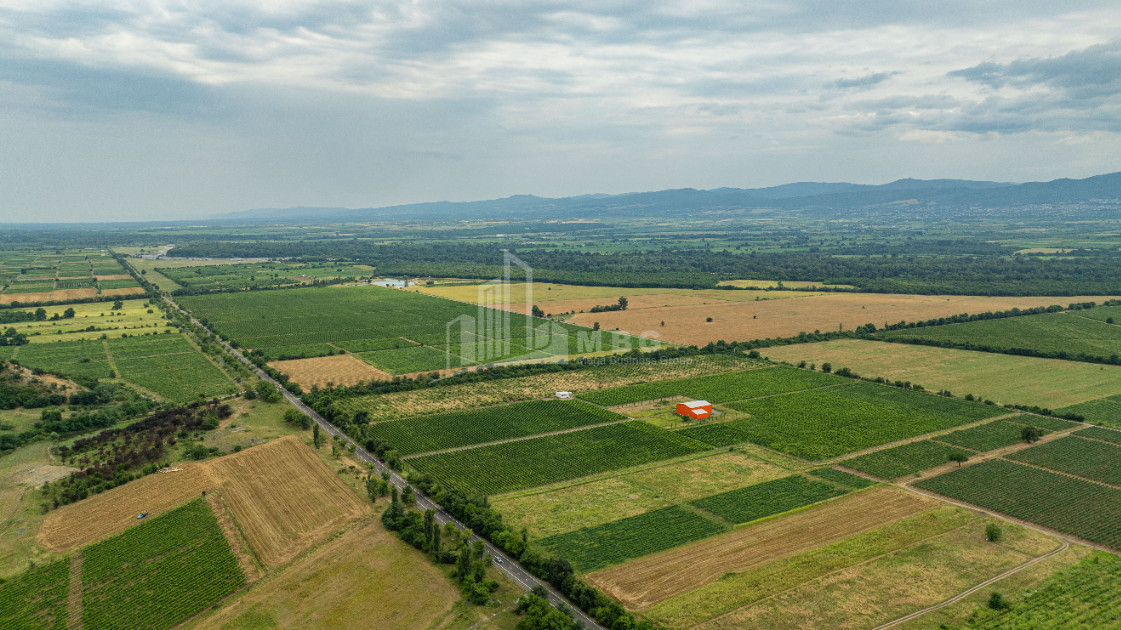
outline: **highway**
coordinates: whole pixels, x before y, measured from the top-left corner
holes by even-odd
[[[377,472],[388,474],[391,483],[401,491],[409,484],[404,478],[384,464],[323,417],[249,360],[244,355],[217,336],[213,332],[167,296],[161,296],[165,302],[188,318],[192,323],[209,332],[231,355],[251,368],[259,378],[272,384],[290,404],[316,422],[322,430],[354,448],[354,454],[362,460],[373,465]],[[502,560],[493,564],[516,584],[527,591],[539,585],[547,590],[551,604],[556,605],[563,602],[571,609],[574,619],[589,629],[604,630],[602,626],[566,598],[550,584],[534,576],[522,567],[516,560],[483,538],[474,535],[472,541],[483,540],[488,555]],[[437,524],[451,523],[461,531],[467,529],[465,525],[450,515],[431,499],[421,493],[414,487],[417,507],[423,510],[433,509]]]

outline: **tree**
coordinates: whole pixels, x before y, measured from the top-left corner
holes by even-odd
[[[822,372],[826,373],[830,373],[832,371],[832,367],[830,363],[826,362],[822,364],[821,368]]]
[[[1024,426],[1021,431],[1021,436],[1024,441],[1029,444],[1037,442],[1042,436],[1042,431],[1040,428],[1032,426]]]
[[[437,526],[433,528],[431,547],[435,558],[438,562],[442,560],[442,530]]]
[[[999,611],[1008,609],[1010,606],[1000,592],[993,592],[989,598],[988,605],[991,609]]]
[[[123,301],[119,299],[117,299],[113,304],[111,310],[122,310],[123,308]]]
[[[313,427],[313,443],[316,449],[319,449],[321,445],[320,428],[317,422]]]
[[[625,310],[628,308],[629,300],[625,297],[619,297],[618,302],[619,310]]]
[[[543,310],[537,305],[533,305],[531,311],[532,316],[539,318],[544,318],[545,314]]]
[[[957,463],[959,467],[969,459],[969,456],[965,452],[959,451],[954,451],[948,455],[948,460],[951,462]]]
[[[401,497],[402,501],[405,505],[410,506],[415,505],[416,501],[416,497],[415,492],[411,486],[406,486],[403,491]]]
[[[373,477],[368,477],[366,481],[366,488],[368,496],[371,502],[375,504],[376,499],[380,492],[380,481]]]
[[[593,331],[597,331],[600,330],[600,324],[598,321],[593,323]]]
[[[62,313],[62,318],[67,319],[74,318],[76,313],[73,307],[69,307]]]
[[[37,321],[42,321],[46,320],[47,316],[47,312],[44,308],[40,307],[34,312],[34,316]]]
[[[1002,529],[997,523],[989,523],[986,527],[985,531],[986,539],[990,542],[998,542],[1002,536]]]

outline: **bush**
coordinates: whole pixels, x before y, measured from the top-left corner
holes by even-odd
[[[990,542],[998,542],[1002,536],[1002,529],[997,523],[991,523],[986,526],[985,533],[986,539]]]
[[[997,611],[1001,611],[1010,608],[1010,606],[1000,592],[993,592],[988,601],[989,608]]]

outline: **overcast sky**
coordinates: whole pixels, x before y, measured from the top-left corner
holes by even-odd
[[[755,187],[799,181],[882,183],[904,177],[1030,181],[1121,171],[1121,3],[1018,0],[861,0],[614,2],[283,0],[0,0],[0,221],[181,219],[251,208],[307,205],[361,207],[434,200],[473,200],[528,193],[551,196],[680,188]]]

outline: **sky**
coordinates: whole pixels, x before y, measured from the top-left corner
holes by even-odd
[[[252,208],[304,206],[367,207],[437,200],[466,201],[530,193],[546,197],[683,188],[758,187],[801,181],[884,183],[904,177],[1034,181],[1121,171],[1121,3],[1023,0],[842,0],[630,2],[613,1],[279,0],[0,0],[0,221],[118,221],[187,219]]]

